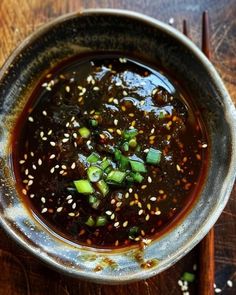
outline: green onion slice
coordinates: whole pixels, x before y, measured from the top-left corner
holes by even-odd
[[[79,134],[80,132],[81,137],[86,138],[88,138],[90,135],[90,130],[89,129],[85,127],[82,127],[78,129]]]
[[[144,163],[132,160],[128,161],[130,162],[132,171],[135,172],[145,173],[147,171],[145,166]]]
[[[96,183],[96,184],[98,188],[104,197],[108,194],[109,190],[109,188],[105,181],[103,180],[101,180]]]
[[[95,191],[94,190],[90,182],[88,181],[90,180],[80,179],[82,180],[78,180],[74,181],[74,184],[78,192],[85,195],[90,194],[91,194]]]
[[[90,163],[94,163],[98,161],[99,161],[100,157],[97,153],[94,152],[87,157],[87,161]]]
[[[127,173],[116,170],[112,170],[107,176],[106,181],[111,184],[121,184],[125,178],[126,174]]]
[[[103,173],[101,169],[95,166],[90,166],[87,171],[87,173],[88,177],[91,182],[96,182],[100,180],[102,176]]]
[[[185,272],[182,277],[181,279],[182,281],[193,282],[195,279],[195,274],[187,272]]]
[[[84,223],[87,225],[91,227],[95,225],[95,222],[92,216],[89,216],[86,222]]]
[[[156,165],[160,163],[161,157],[162,152],[159,150],[152,148],[150,148],[148,153],[146,157],[146,162],[149,164]]]
[[[101,226],[105,226],[107,222],[107,220],[106,216],[99,216],[96,221],[96,226],[99,226],[97,227]]]
[[[124,139],[129,140],[135,137],[136,137],[137,133],[138,135],[138,130],[134,128],[132,129],[130,129],[124,130],[123,135]]]

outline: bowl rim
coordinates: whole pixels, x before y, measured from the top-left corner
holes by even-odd
[[[160,267],[156,266],[151,269],[135,273],[124,276],[112,276],[105,274],[99,276],[95,273],[89,273],[77,270],[69,269],[65,266],[54,261],[47,256],[40,253],[34,246],[28,245],[26,240],[16,234],[12,228],[7,223],[0,215],[0,224],[9,235],[18,243],[37,257],[56,269],[66,274],[102,283],[111,283],[109,284],[125,283],[147,278],[155,275],[163,271],[178,261],[200,242],[216,222],[225,207],[230,195],[235,180],[236,172],[234,163],[236,163],[236,134],[234,130],[236,130],[236,112],[235,107],[231,99],[229,94],[216,70],[212,64],[195,44],[180,32],[171,26],[151,17],[138,12],[120,9],[102,8],[94,8],[90,9],[81,9],[80,11],[64,14],[46,23],[35,30],[16,47],[6,60],[0,70],[0,82],[8,68],[21,51],[31,43],[53,27],[58,24],[81,15],[88,15],[98,14],[117,15],[144,22],[148,25],[158,29],[178,40],[180,42],[196,55],[200,63],[204,66],[219,90],[223,99],[225,106],[225,119],[228,123],[232,140],[231,145],[232,150],[231,159],[225,181],[224,188],[218,197],[222,202],[214,208],[211,214],[206,220],[201,229],[186,243],[184,247],[173,253],[166,259],[166,263]]]

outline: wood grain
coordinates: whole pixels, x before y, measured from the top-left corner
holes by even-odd
[[[191,26],[190,33],[193,41],[200,46],[201,39],[201,14],[206,9],[210,12],[211,22],[211,42],[213,50],[211,59],[221,75],[235,104],[236,101],[236,0],[230,0],[137,0],[93,0],[89,1],[75,0],[46,0],[42,1],[36,0],[0,0],[0,67],[12,50],[28,35],[44,23],[64,13],[80,10],[84,8],[108,7],[128,9],[144,13],[168,23],[170,18],[174,18],[174,26],[181,31],[183,19],[187,19]],[[166,295],[175,295],[182,294],[177,282],[184,271],[192,271],[193,264],[197,263],[198,253],[198,247],[174,266],[160,275],[145,281],[122,286],[103,286],[69,278],[50,269],[27,252],[22,249],[6,236],[0,228],[0,263],[1,267],[0,286],[0,294],[13,295],[18,294],[49,295],[67,295],[80,294],[97,295],[130,294],[151,295],[155,294]],[[216,270],[215,279],[217,286],[222,289],[222,294],[227,295],[236,294],[236,187],[235,185],[228,204],[215,227],[215,254]],[[198,284],[197,280],[190,288],[190,294],[197,294]],[[226,283],[228,279],[234,280],[234,288],[229,288]]]

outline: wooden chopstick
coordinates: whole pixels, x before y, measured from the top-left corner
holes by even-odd
[[[214,278],[215,271],[214,248],[214,228],[212,228],[206,236],[201,242],[199,247],[200,251],[199,256],[199,271],[198,269],[199,276],[199,280],[198,295],[214,295]],[[209,16],[207,11],[204,11],[202,18],[202,51],[210,60],[210,35]],[[188,26],[186,19],[183,22],[183,32],[186,36],[190,38]]]

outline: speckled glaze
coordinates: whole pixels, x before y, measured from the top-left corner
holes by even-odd
[[[89,10],[64,16],[44,26],[22,43],[7,60],[0,73],[0,217],[1,225],[10,236],[38,257],[56,269],[74,276],[102,283],[118,284],[147,278],[156,274],[171,266],[194,247],[207,233],[216,221],[224,208],[228,199],[235,179],[236,169],[236,114],[234,106],[221,80],[212,65],[194,44],[177,31],[167,25],[148,17],[128,11],[112,10]],[[105,251],[82,247],[62,239],[40,224],[39,220],[28,211],[17,194],[15,188],[15,182],[10,161],[9,148],[9,136],[16,118],[23,108],[39,78],[51,67],[64,59],[75,55],[79,53],[93,50],[116,51],[133,53],[165,68],[185,82],[185,88],[191,93],[196,104],[201,111],[208,131],[210,143],[210,159],[206,179],[201,194],[191,210],[174,228],[159,239],[152,243],[141,253],[135,248],[116,251]]]

